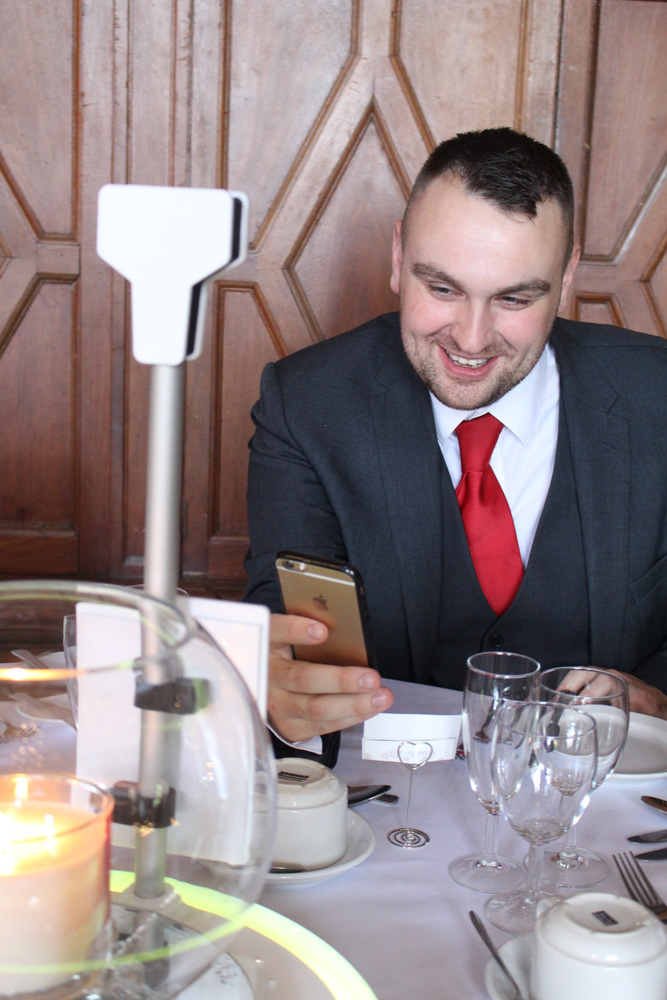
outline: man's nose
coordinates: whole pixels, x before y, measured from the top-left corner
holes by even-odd
[[[460,349],[468,355],[477,355],[483,353],[493,339],[492,320],[490,311],[486,306],[469,302],[461,305],[457,316],[453,335]]]

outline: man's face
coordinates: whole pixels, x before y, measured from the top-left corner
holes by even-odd
[[[480,196],[467,193],[458,177],[445,177],[433,181],[412,206],[405,247],[401,246],[401,223],[397,224],[394,235],[391,289],[400,295],[401,329],[405,352],[420,378],[440,401],[456,409],[471,410],[493,403],[526,377],[537,362],[550,335],[555,315],[566,303],[578,257],[577,247],[563,273],[566,236],[560,207],[554,200],[538,203],[536,218],[506,214]]]

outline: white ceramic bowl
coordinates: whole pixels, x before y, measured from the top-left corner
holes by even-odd
[[[608,894],[591,892],[560,900],[542,910],[536,922],[531,973],[531,995],[538,1000],[589,1000],[593,997],[603,997],[607,1000],[628,1000],[635,997],[644,1000],[664,1000],[667,995],[667,933],[662,923],[642,905],[624,897]]]
[[[331,770],[314,761],[298,758],[283,758],[277,762],[277,825],[273,856],[274,866],[298,866],[309,871],[335,863],[345,853],[346,845],[347,788]]]

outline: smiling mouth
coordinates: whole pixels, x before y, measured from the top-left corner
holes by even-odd
[[[450,352],[445,350],[445,352],[450,360],[456,365],[462,367],[476,369],[488,364],[491,359],[467,359],[456,355]]]

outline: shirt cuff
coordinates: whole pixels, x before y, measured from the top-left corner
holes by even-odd
[[[282,743],[289,747],[318,755],[323,754],[323,742],[321,736],[315,736],[305,741],[291,742],[283,738],[267,721],[266,726],[276,737]]]

